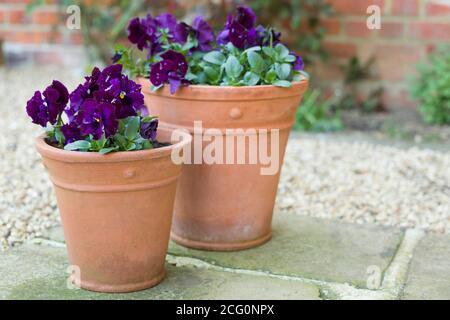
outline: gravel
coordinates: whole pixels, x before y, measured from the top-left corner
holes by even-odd
[[[450,233],[450,153],[416,148],[400,149],[395,147],[363,142],[344,142],[331,139],[322,139],[318,136],[291,140],[288,147],[277,199],[276,210],[292,212],[322,218],[331,218],[356,223],[372,223],[405,227],[417,227],[439,233]]]
[[[35,90],[42,90],[54,79],[59,79],[68,85],[72,90],[75,86],[78,76],[57,68],[22,68],[10,69],[0,68],[0,127],[2,131],[0,138],[0,249],[15,245],[29,238],[40,236],[43,230],[59,224],[59,220],[55,197],[46,172],[34,147],[34,138],[42,132],[42,128],[31,123],[25,111],[26,102],[33,94]]]
[[[324,218],[333,218],[356,223],[372,223],[410,227],[418,226],[438,233],[450,233],[450,152],[443,152],[413,148],[405,149],[366,143],[334,141],[316,136],[309,136],[291,140],[288,147],[277,200],[276,211],[284,211]],[[34,147],[34,137],[43,132],[38,126],[31,124],[24,110],[27,99],[31,97],[35,90],[42,90],[54,79],[60,79],[72,90],[79,81],[81,74],[58,68],[27,67],[18,69],[0,69],[0,127],[3,131],[0,142],[0,250],[20,243],[30,238],[41,236],[43,231],[60,223],[56,203],[51,184]]]

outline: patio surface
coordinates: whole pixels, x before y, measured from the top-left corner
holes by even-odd
[[[161,284],[151,289],[129,294],[101,294],[78,289],[67,289],[68,264],[61,227],[50,229],[43,237],[0,253],[0,299],[388,299],[450,299],[450,235],[428,235],[419,229],[401,229],[371,225],[356,225],[289,214],[278,213],[274,219],[273,239],[260,247],[236,252],[210,252],[188,249],[171,243],[167,257],[167,277]]]

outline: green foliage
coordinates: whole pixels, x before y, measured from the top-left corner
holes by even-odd
[[[420,105],[419,110],[425,122],[438,125],[450,124],[450,48],[446,47],[429,56],[429,63],[418,64],[419,77],[412,83],[411,90],[412,95],[420,101]]]
[[[286,34],[291,34],[296,36],[287,39],[290,46],[301,52],[306,63],[310,64],[318,58],[326,58],[327,54],[322,44],[326,31],[322,23],[323,19],[333,15],[333,7],[325,0],[260,0],[258,1],[249,1],[248,3],[255,11],[259,19],[263,25],[270,25],[279,29]]]
[[[269,84],[284,87],[290,87],[292,81],[297,81],[305,78],[305,74],[297,71],[293,69],[293,65],[296,59],[283,44],[278,44],[274,47],[261,47],[257,46],[244,50],[237,49],[230,43],[216,51],[212,51],[205,54],[200,53],[189,61],[190,70],[187,77],[193,84],[203,84],[229,86],[249,86]]]
[[[146,59],[141,56],[136,56],[136,55],[136,51],[131,48],[128,48],[120,44],[119,44],[114,47],[115,53],[119,59],[115,62],[123,65],[123,70],[127,73],[130,78],[135,78],[140,76],[145,77],[149,76],[150,65],[149,67],[150,62]],[[139,51],[137,54],[141,54]]]
[[[140,133],[140,128],[141,122],[148,122],[155,118],[154,117],[150,117],[131,116],[126,118],[119,120],[119,126],[117,132],[114,136],[107,138],[103,137],[98,140],[93,140],[91,135],[85,140],[80,140],[67,144],[64,148],[65,150],[74,151],[76,150],[85,152],[90,151],[105,154],[115,151],[129,151],[150,149],[154,148],[152,142],[142,137]]]
[[[294,129],[303,131],[324,132],[340,130],[344,127],[339,112],[336,112],[333,108],[333,102],[330,98],[328,100],[321,98],[321,92],[317,89],[315,89],[306,93],[301,104],[296,113],[296,121],[294,125]]]

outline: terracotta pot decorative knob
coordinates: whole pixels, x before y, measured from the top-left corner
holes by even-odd
[[[124,178],[131,178],[135,176],[136,174],[135,170],[130,168],[131,169],[126,169],[123,174]]]
[[[230,118],[235,119],[240,119],[243,115],[243,114],[240,108],[234,107],[236,108],[232,108],[229,113]]]

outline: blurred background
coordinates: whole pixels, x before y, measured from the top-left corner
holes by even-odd
[[[150,12],[156,15],[161,12],[171,12],[179,18],[189,21],[196,15],[201,14],[218,30],[222,27],[227,13],[231,13],[238,4],[250,5],[257,13],[259,23],[276,27],[283,33],[283,41],[303,56],[306,62],[306,71],[311,74],[312,88],[306,97],[300,110],[296,129],[304,131],[332,132],[346,130],[368,131],[395,138],[423,141],[445,140],[449,138],[449,129],[441,126],[450,123],[449,88],[450,0],[269,0],[247,1],[217,0],[209,1],[201,0],[135,1],[113,0],[0,0],[0,63],[12,67],[23,65],[54,65],[83,71],[92,64],[109,64],[115,42],[126,42],[126,27],[130,18]],[[381,29],[370,30],[366,23],[369,16],[366,9],[371,5],[379,6],[381,15]],[[81,29],[69,29],[66,22],[72,13],[70,5],[76,5],[81,9]],[[429,98],[430,94],[437,95],[432,102]],[[439,80],[439,75],[447,78]]]

